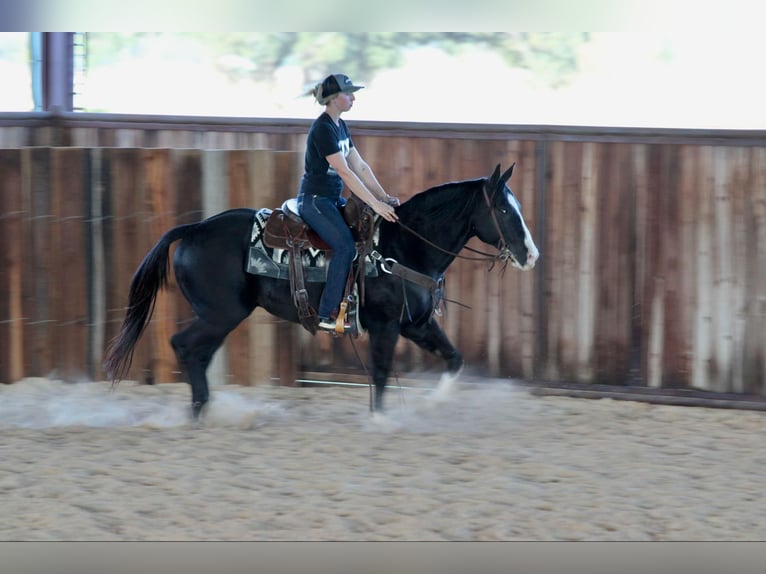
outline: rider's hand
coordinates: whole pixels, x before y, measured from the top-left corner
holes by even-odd
[[[386,195],[385,199],[383,201],[389,205],[393,206],[394,207],[398,206],[401,204],[399,198],[394,196]]]
[[[398,221],[398,217],[394,210],[393,206],[389,205],[389,204],[382,201],[374,201],[371,207],[376,213],[388,221],[393,222]]]

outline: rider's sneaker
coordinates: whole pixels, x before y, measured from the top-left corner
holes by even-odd
[[[321,319],[318,325],[318,329],[331,332],[336,332],[336,321],[335,317],[330,319]],[[345,320],[344,325],[344,331],[350,330],[351,326],[349,322]]]
[[[321,330],[334,331],[335,329],[336,321],[333,319],[327,319],[319,321],[318,328]]]

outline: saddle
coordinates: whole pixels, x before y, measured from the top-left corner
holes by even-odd
[[[275,209],[267,219],[263,233],[263,242],[267,247],[286,250],[289,254],[289,269],[290,287],[301,325],[313,334],[317,331],[319,320],[318,315],[309,300],[305,277],[306,273],[302,258],[303,251],[311,248],[325,251],[331,254],[331,247],[298,215],[298,202],[295,197],[285,201],[280,208]],[[342,329],[347,313],[351,327],[351,334],[355,337],[359,335],[358,322],[359,300],[364,300],[364,272],[359,272],[360,265],[364,270],[364,260],[372,249],[375,222],[373,210],[361,200],[352,195],[340,211],[353,236],[356,247],[357,255],[348,277],[337,323],[341,327],[338,333],[347,332]]]

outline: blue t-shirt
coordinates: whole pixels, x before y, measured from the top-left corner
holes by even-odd
[[[353,145],[347,126],[343,120],[339,120],[339,125],[335,124],[331,117],[325,112],[314,121],[308,133],[305,157],[305,170],[301,182],[299,196],[304,194],[318,195],[336,199],[340,198],[343,188],[343,180],[325,158],[340,151],[347,157]]]

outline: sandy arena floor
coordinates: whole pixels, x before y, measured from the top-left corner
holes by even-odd
[[[505,381],[460,384],[448,398],[438,399],[429,388],[389,389],[387,418],[379,422],[368,414],[368,388],[328,387],[293,388],[216,386],[204,425],[196,428],[187,418],[190,395],[186,384],[150,386],[122,383],[112,392],[108,383],[69,384],[43,379],[28,379],[12,385],[0,385],[0,501],[0,540],[593,540],[763,540],[766,529],[766,499],[762,496],[766,469],[766,413],[559,397],[535,397]]]

